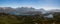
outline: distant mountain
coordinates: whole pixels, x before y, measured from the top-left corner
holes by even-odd
[[[16,10],[10,7],[0,7],[0,12],[1,12],[7,13],[12,12]]]
[[[38,11],[42,12],[42,14],[45,14],[49,12],[47,11],[42,8]]]
[[[44,14],[48,13],[49,11],[44,10],[43,8],[39,9],[36,9],[32,7],[28,8],[29,7],[19,7],[15,9],[10,7],[0,7],[0,12],[8,13],[13,14],[35,14],[39,13]],[[50,12],[51,12],[51,11],[50,10]]]
[[[22,7],[20,8],[16,8],[16,11],[20,13],[25,13],[30,11],[34,11],[35,9],[31,7],[31,8],[26,7]]]
[[[0,8],[0,12],[3,12],[4,10],[1,6]]]
[[[54,10],[50,10],[50,12],[60,12],[60,9],[52,9]]]

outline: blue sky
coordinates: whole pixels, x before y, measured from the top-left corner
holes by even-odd
[[[60,7],[60,0],[0,0],[0,7],[11,7],[15,8],[18,7],[33,7],[37,9],[41,8],[48,9],[59,9]]]

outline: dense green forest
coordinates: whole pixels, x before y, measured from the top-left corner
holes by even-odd
[[[38,14],[37,14],[33,16],[21,16],[23,15],[20,16],[12,15],[4,13],[0,13],[0,24],[60,24],[60,13],[53,13],[54,17],[55,18],[47,19],[49,18],[46,19],[42,17],[39,17],[44,15]]]

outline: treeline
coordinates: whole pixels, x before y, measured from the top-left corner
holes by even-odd
[[[21,16],[23,15],[20,16],[12,15],[5,13],[0,13],[0,24],[60,24],[60,12],[57,12],[53,13],[53,15],[54,17],[49,19],[49,18],[40,17],[45,15],[39,14],[37,14],[33,16]]]

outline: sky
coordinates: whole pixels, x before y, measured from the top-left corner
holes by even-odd
[[[11,7],[15,8],[20,7],[32,7],[38,9],[43,8],[47,10],[52,9],[60,9],[60,0],[0,0],[0,7]]]

